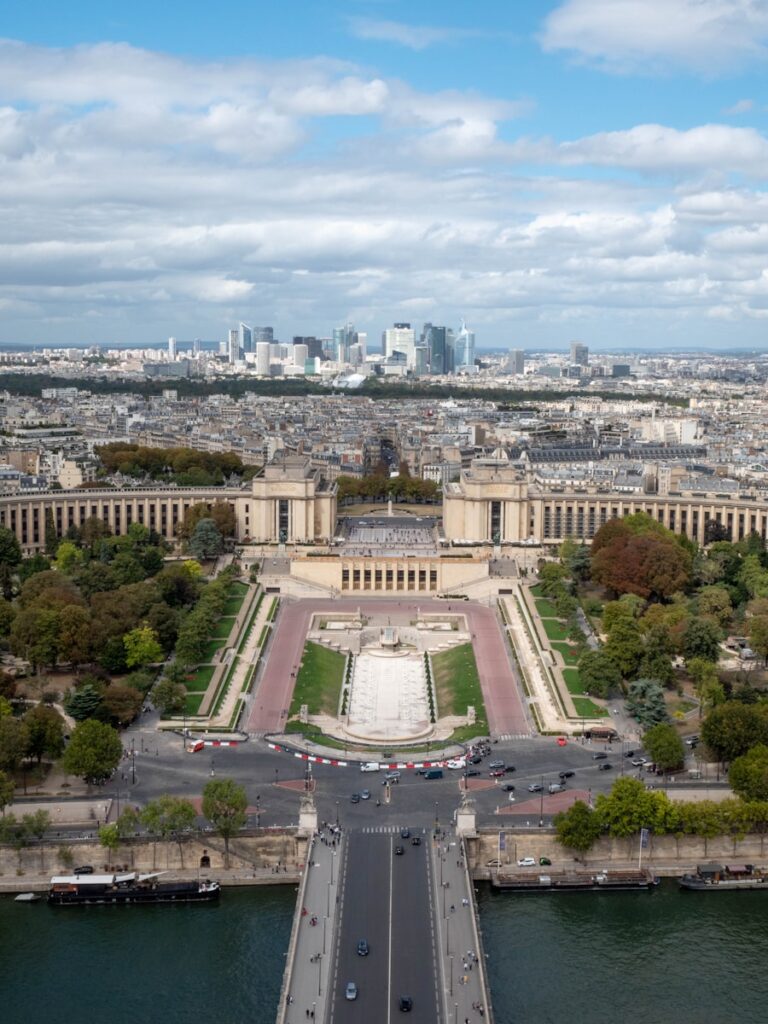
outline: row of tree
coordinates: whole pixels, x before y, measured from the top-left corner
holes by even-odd
[[[95,452],[107,474],[119,472],[125,476],[177,484],[181,486],[211,486],[223,484],[228,478],[252,476],[255,470],[252,466],[248,472],[239,456],[232,452],[209,452],[185,447],[165,448],[153,448],[118,442],[95,448]]]

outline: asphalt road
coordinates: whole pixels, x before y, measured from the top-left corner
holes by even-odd
[[[421,1024],[437,1024],[439,1019],[436,952],[434,946],[434,926],[430,895],[428,833],[414,828],[412,832],[421,836],[422,844],[414,847],[410,839],[401,839],[397,829],[389,833],[368,833],[353,831],[348,833],[343,902],[335,952],[330,1019],[336,1024],[389,1024],[400,1019],[399,997],[407,994],[414,1002],[408,1019]],[[345,991],[350,980],[357,985],[358,995],[355,1001],[346,1000]],[[368,942],[371,952],[365,957],[357,955],[357,944],[361,938]],[[404,848],[403,856],[394,855],[397,844]]]

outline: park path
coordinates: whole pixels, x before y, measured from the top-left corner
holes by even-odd
[[[272,605],[272,598],[266,595],[262,598],[260,606],[236,666],[229,681],[227,690],[218,712],[211,718],[208,728],[212,729],[229,727],[237,704],[243,692],[247,676],[253,664],[257,661],[261,649],[259,641]],[[237,636],[232,657],[238,657],[237,650],[241,636]],[[248,629],[247,619],[243,628]]]
[[[493,610],[473,603],[413,598],[408,600],[334,599],[301,600],[290,604],[283,602],[275,626],[275,634],[255,696],[246,728],[251,734],[279,732],[283,729],[312,614],[356,613],[385,616],[392,626],[408,624],[418,613],[435,614],[455,613],[465,615],[473,641],[479,677],[484,697],[490,730],[493,735],[531,735],[531,730],[520,690],[509,660],[503,636]]]

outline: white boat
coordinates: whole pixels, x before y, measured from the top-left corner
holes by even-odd
[[[23,893],[20,893],[15,896],[15,902],[22,902],[26,903],[37,902],[41,898],[39,894],[32,892],[27,892]]]

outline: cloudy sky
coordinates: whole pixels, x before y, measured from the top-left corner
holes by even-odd
[[[768,0],[354,0],[162,4],[153,1],[27,0],[2,15],[0,50],[0,344],[157,343],[166,337],[218,339],[237,321],[274,325],[281,340],[296,334],[326,334],[350,317],[374,341],[392,321],[457,323],[464,316],[483,346],[564,348],[575,337],[595,347],[768,347]]]

